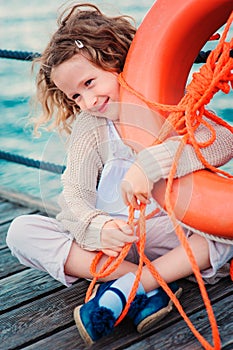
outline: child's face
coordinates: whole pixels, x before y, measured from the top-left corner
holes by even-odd
[[[56,86],[62,91],[63,91],[68,98],[74,100],[81,110],[100,117],[104,117],[116,121],[119,117],[119,92],[118,73],[106,71],[93,65],[92,63],[80,54],[73,55],[73,57],[52,69],[52,78]]]

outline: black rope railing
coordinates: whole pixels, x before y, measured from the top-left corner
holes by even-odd
[[[34,52],[20,51],[4,50],[0,49],[0,58],[14,59],[27,61],[31,61],[35,58],[40,57],[41,55],[40,53]]]
[[[55,164],[38,160],[34,160],[34,159],[22,156],[8,152],[4,151],[0,151],[0,159],[24,165],[30,167],[36,168],[58,174],[62,174],[65,170],[65,166]]]
[[[37,52],[17,51],[8,50],[4,50],[0,49],[0,58],[15,59],[19,60],[32,61],[33,59],[41,56],[41,54]],[[211,51],[210,50],[208,51],[200,51],[194,62],[195,63],[205,63]],[[233,57],[233,50],[230,51],[230,56]]]

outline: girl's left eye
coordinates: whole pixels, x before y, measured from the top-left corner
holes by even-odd
[[[88,86],[92,83],[93,79],[90,79],[85,82],[85,86]]]

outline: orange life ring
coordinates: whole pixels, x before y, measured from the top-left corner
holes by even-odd
[[[124,77],[128,84],[149,100],[167,104],[177,104],[183,96],[188,75],[195,59],[201,49],[213,33],[225,23],[233,9],[233,1],[223,0],[202,1],[198,0],[177,0],[173,1],[157,0],[150,10],[140,26],[137,32],[128,54],[123,73]],[[176,216],[181,221],[201,231],[222,237],[233,239],[233,181],[204,170],[185,176],[178,180],[174,180],[172,199]],[[158,134],[164,120],[163,116],[153,109],[149,110],[148,106],[139,98],[125,89],[121,88],[122,111],[120,117],[122,138],[137,150],[151,145]],[[164,201],[164,186],[161,181],[154,185],[153,197],[162,205]]]

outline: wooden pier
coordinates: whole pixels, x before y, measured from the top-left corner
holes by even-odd
[[[88,281],[82,279],[69,288],[65,287],[45,273],[23,266],[11,254],[5,242],[7,231],[12,220],[19,215],[41,212],[36,204],[28,206],[25,200],[18,200],[14,195],[10,202],[6,193],[0,198],[0,350],[16,349],[33,350],[73,350],[92,349],[107,350],[116,349],[139,350],[195,350],[203,349],[175,308],[164,320],[144,334],[138,334],[129,319],[124,319],[111,335],[102,339],[91,347],[87,347],[79,335],[73,319],[73,310],[75,306],[83,303],[88,285]],[[207,289],[217,321],[222,343],[222,350],[233,350],[233,285],[230,278],[225,278],[215,285],[208,285]],[[212,343],[212,335],[208,319],[198,287],[195,283],[182,280],[178,282],[183,288],[181,302],[185,310],[196,327],[207,340]]]

